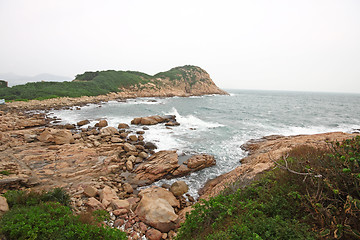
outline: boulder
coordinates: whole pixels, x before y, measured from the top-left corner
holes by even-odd
[[[54,143],[58,145],[73,143],[74,143],[74,138],[72,134],[69,130],[61,129],[46,129],[39,135],[38,139],[39,141],[47,143]]]
[[[89,198],[87,203],[85,204],[93,210],[101,210],[105,209],[105,206],[103,204],[93,197]]]
[[[154,143],[150,142],[146,142],[144,146],[146,149],[152,150],[157,149],[157,147]]]
[[[128,201],[124,200],[115,199],[111,201],[112,208],[115,210],[120,209],[125,209],[130,210],[130,205]]]
[[[84,194],[89,197],[96,197],[94,196],[98,195],[98,190],[94,187],[89,185],[87,186],[86,186],[84,190]]]
[[[133,142],[138,141],[138,137],[135,135],[130,135],[129,137],[130,141],[135,141]]]
[[[162,178],[179,167],[178,160],[178,156],[176,151],[159,151],[148,158],[148,161],[140,164],[135,171],[137,175],[135,177],[136,180],[146,180],[150,182],[153,182],[157,180]]]
[[[124,183],[123,186],[124,192],[128,193],[130,193],[128,194],[133,193],[133,191],[134,191],[132,186],[128,183]]]
[[[147,196],[151,198],[160,198],[165,200],[173,207],[179,207],[180,205],[179,200],[176,199],[176,198],[171,192],[164,188],[156,186],[151,186],[151,187],[141,190],[138,195],[141,198],[145,196]]]
[[[156,119],[149,117],[143,117],[145,118],[141,118],[141,120],[140,124],[145,125],[155,125],[159,123]]]
[[[37,139],[37,135],[35,134],[24,134],[24,140],[29,143],[32,142],[33,142]]]
[[[100,193],[100,200],[105,207],[108,207],[112,201],[113,200],[117,200],[118,198],[116,193],[114,189],[110,188],[109,186],[105,186]]]
[[[98,123],[98,127],[101,128],[108,126],[108,124],[107,120],[100,120]]]
[[[135,146],[129,143],[125,143],[124,146],[123,145],[125,151],[130,152],[135,152],[137,150]]]
[[[119,129],[129,129],[130,128],[128,124],[124,123],[119,123],[118,126]]]
[[[9,207],[7,201],[8,200],[4,197],[0,196],[0,215],[1,215],[6,212],[9,211]]]
[[[135,211],[140,220],[149,225],[163,232],[167,232],[175,228],[179,217],[175,214],[173,207],[164,199],[160,198],[153,198],[148,195],[144,195],[138,205]]]
[[[77,126],[79,126],[79,127],[90,123],[90,121],[88,120],[84,120],[77,122]]]
[[[183,164],[173,172],[172,171],[172,175],[176,177],[180,177],[185,176],[191,172],[193,171],[187,167],[187,166]]]
[[[118,130],[116,128],[112,127],[104,127],[106,128],[102,128],[100,131],[100,135],[103,136],[111,136],[117,134],[118,134]]]
[[[214,156],[206,154],[202,154],[200,155],[195,155],[190,158],[186,161],[183,163],[187,165],[188,169],[189,168],[193,171],[197,171],[202,169],[208,167],[212,166],[216,164],[216,160],[215,160]]]
[[[159,231],[153,228],[152,228],[148,230],[147,230],[145,235],[148,240],[161,240],[162,238],[162,233]]]
[[[183,181],[178,181],[174,183],[173,183],[170,188],[170,192],[173,193],[174,196],[178,197],[182,195],[187,192],[188,192],[188,188],[189,189],[187,184]]]

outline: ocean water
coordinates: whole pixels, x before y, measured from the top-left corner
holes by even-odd
[[[145,140],[154,142],[158,146],[158,150],[177,150],[179,155],[185,154],[206,153],[214,155],[217,162],[216,166],[205,169],[182,178],[170,180],[162,180],[155,183],[157,185],[173,182],[180,179],[188,183],[191,195],[197,197],[197,191],[204,185],[206,181],[229,171],[240,165],[240,160],[247,154],[239,147],[248,140],[274,134],[285,135],[310,134],[337,131],[351,132],[355,129],[360,129],[360,94],[320,93],[302,92],[266,91],[234,90],[228,90],[230,96],[209,95],[200,97],[146,98],[130,99],[125,102],[116,101],[99,104],[93,104],[83,107],[79,110],[65,110],[53,111],[52,114],[62,119],[62,123],[75,123],[80,120],[89,119],[91,127],[100,119],[107,119],[110,126],[117,127],[118,123],[129,123],[133,118],[154,115],[163,115],[170,114],[175,115],[180,126],[168,129],[163,125],[150,126],[145,135]],[[140,130],[142,126],[132,126],[132,130]]]

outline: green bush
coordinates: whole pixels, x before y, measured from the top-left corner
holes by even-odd
[[[336,239],[360,239],[360,156],[360,137],[359,136],[341,142],[329,143],[329,149],[317,149],[307,146],[301,146],[294,149],[281,159],[277,161],[277,168],[267,173],[259,180],[244,188],[234,189],[234,186],[241,186],[241,183],[236,183],[220,195],[200,203],[195,204],[194,210],[188,215],[185,223],[181,226],[177,239],[313,239],[317,238]]]
[[[14,208],[5,214],[0,220],[0,233],[4,235],[8,239],[43,239],[45,240],[54,239],[119,239],[123,240],[127,239],[126,234],[119,230],[106,227],[100,227],[93,225],[85,224],[80,221],[78,216],[73,215],[71,210],[69,207],[61,205],[60,203],[48,202],[33,206],[22,206]]]
[[[7,191],[4,195],[4,196],[7,200],[8,203],[10,208],[17,206],[32,206],[37,205],[44,202],[50,202],[48,201],[58,202],[66,206],[69,206],[70,202],[70,197],[63,188],[56,188],[52,190],[47,192],[36,192],[32,191],[28,192],[16,190]]]

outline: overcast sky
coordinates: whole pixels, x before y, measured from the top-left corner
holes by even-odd
[[[200,66],[208,72],[216,84],[223,88],[313,91],[360,92],[360,0],[248,0],[220,1],[184,0],[180,1],[168,0],[38,0],[0,0],[0,73],[14,73],[20,75],[32,76],[43,73],[65,76],[73,79],[76,74],[86,71],[107,70],[135,70],[151,74],[168,70],[173,67],[190,64]]]

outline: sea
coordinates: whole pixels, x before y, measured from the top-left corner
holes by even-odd
[[[90,120],[90,127],[101,119],[106,119],[110,126],[116,127],[120,122],[129,124],[133,118],[155,115],[175,115],[180,126],[168,128],[162,124],[151,126],[145,132],[145,140],[155,143],[159,150],[177,150],[177,154],[188,156],[194,154],[205,153],[215,155],[216,165],[177,179],[163,180],[154,183],[155,185],[170,184],[178,180],[184,180],[189,186],[189,193],[194,197],[198,197],[198,191],[208,180],[230,171],[241,164],[240,160],[248,154],[240,146],[250,140],[270,135],[282,135],[287,136],[291,135],[323,133],[336,131],[351,132],[360,131],[360,94],[275,91],[238,90],[227,90],[230,95],[211,95],[187,97],[155,98],[145,98],[129,99],[123,102],[114,101],[98,104],[89,104],[78,110],[73,109],[52,111],[50,115],[59,117],[62,123],[74,123],[86,119]],[[131,131],[141,130],[142,126],[131,125]]]

